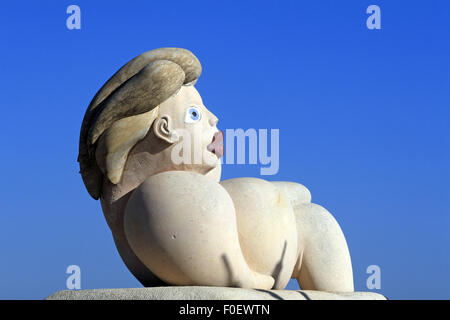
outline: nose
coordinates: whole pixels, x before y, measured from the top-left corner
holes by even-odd
[[[209,124],[212,126],[216,126],[218,122],[218,118],[213,114],[211,113],[209,120]]]

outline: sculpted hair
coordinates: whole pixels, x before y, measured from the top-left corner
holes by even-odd
[[[80,172],[87,191],[95,200],[100,197],[103,178],[104,173],[112,183],[119,183],[128,153],[137,142],[144,138],[154,120],[158,115],[158,106],[170,97],[178,92],[182,85],[190,85],[195,83],[200,75],[202,70],[199,60],[189,50],[178,48],[160,48],[143,53],[131,60],[115,73],[102,87],[94,97],[88,107],[83,120],[80,133],[78,161],[80,165]],[[98,153],[96,157],[96,147],[101,142],[106,159],[101,162]]]

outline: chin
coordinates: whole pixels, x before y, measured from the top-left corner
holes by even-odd
[[[215,168],[216,167],[221,164],[220,158],[214,153],[209,151],[206,151],[203,158],[203,165],[208,168],[211,169]]]
[[[204,161],[200,164],[187,164],[189,165],[183,164],[174,170],[191,171],[196,172],[203,175],[207,174],[214,169],[221,165],[220,160],[213,154],[215,157],[215,159],[213,158],[207,160],[208,162]]]

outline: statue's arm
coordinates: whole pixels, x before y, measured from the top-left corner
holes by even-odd
[[[182,171],[169,171],[152,176],[139,186],[130,198],[125,211],[124,224],[125,234],[130,245],[137,256],[157,277],[170,284],[177,285],[196,285],[229,286],[270,289],[275,281],[272,277],[251,271],[245,260],[239,242],[234,205],[232,200],[224,188],[214,180],[197,173]]]

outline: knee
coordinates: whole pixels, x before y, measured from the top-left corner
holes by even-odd
[[[297,206],[296,215],[298,219],[301,224],[305,224],[316,234],[322,234],[320,235],[330,234],[341,231],[340,227],[338,223],[334,217],[328,210],[321,206],[317,204],[312,203],[308,203]]]
[[[295,211],[297,226],[300,251],[299,252],[299,261],[305,253],[308,257],[312,254],[318,257],[327,256],[340,256],[342,254],[347,255],[348,250],[346,240],[339,224],[330,212],[320,205],[311,203],[307,204],[303,204],[295,207]]]

